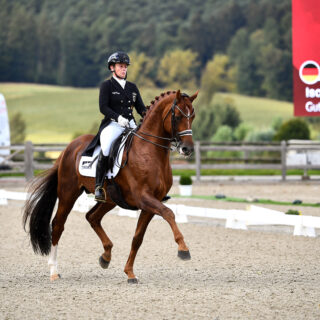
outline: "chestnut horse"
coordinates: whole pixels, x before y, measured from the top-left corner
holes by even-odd
[[[132,242],[131,249],[124,271],[128,277],[128,282],[133,283],[138,282],[133,270],[134,261],[149,223],[154,215],[159,215],[169,223],[178,247],[178,256],[182,259],[187,260],[191,258],[189,250],[175,221],[174,213],[160,201],[172,187],[172,170],[169,162],[170,146],[172,142],[176,143],[180,154],[188,156],[192,153],[194,147],[191,127],[194,116],[193,101],[197,96],[198,92],[190,97],[177,91],[178,92],[167,92],[156,98],[148,109],[140,127],[133,138],[128,158],[125,151],[123,161],[127,162],[114,179],[121,189],[126,203],[141,210],[136,229]],[[31,242],[34,252],[49,256],[50,276],[51,281],[57,280],[60,276],[57,270],[57,247],[68,216],[75,202],[84,190],[89,193],[94,193],[95,183],[94,178],[81,176],[78,169],[81,155],[92,140],[93,135],[84,135],[72,141],[61,154],[52,168],[36,179],[31,188],[31,194],[25,205],[23,220],[24,229],[29,219],[29,232]],[[101,221],[104,215],[116,206],[108,195],[106,203],[98,203],[86,214],[86,218],[102,242],[104,251],[99,260],[101,267],[107,268],[111,260],[111,252],[113,244],[101,226]],[[51,217],[57,198],[59,199],[57,211],[50,227]]]

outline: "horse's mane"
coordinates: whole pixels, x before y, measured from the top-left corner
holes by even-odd
[[[175,91],[168,91],[160,94],[160,96],[156,96],[155,99],[150,102],[150,105],[146,106],[147,112],[146,111],[146,116],[151,112],[158,103],[172,94],[174,94],[177,92]]]

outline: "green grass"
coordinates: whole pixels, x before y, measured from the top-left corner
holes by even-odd
[[[275,201],[268,199],[258,199],[255,201],[249,201],[245,199],[241,198],[228,197],[221,199],[217,199],[214,195],[210,196],[200,195],[195,195],[188,197],[181,196],[176,194],[172,194],[174,195],[169,195],[175,198],[189,198],[194,199],[211,200],[242,203],[248,203],[253,204],[251,203],[260,204],[281,205],[289,206],[288,205],[303,207],[320,207],[320,204],[316,203],[310,203],[292,204],[291,202],[287,202]]]
[[[258,175],[267,176],[281,175],[283,173],[279,170],[267,169],[252,169],[248,170],[242,169],[201,169],[201,176],[254,176]],[[188,175],[195,176],[197,171],[189,169],[173,169],[173,176],[178,176],[186,174]],[[287,170],[286,175],[298,175],[302,176],[304,172],[303,170],[295,169],[290,169],[292,170]],[[308,175],[320,175],[320,170],[308,170]]]
[[[17,112],[21,113],[26,122],[27,130],[27,135],[26,139],[30,140],[34,143],[55,143],[70,142],[74,133],[79,132],[85,133],[91,128],[94,123],[100,124],[102,117],[99,110],[98,103],[99,88],[77,88],[32,84],[0,83],[0,91],[5,97],[8,109],[9,117]],[[143,100],[147,104],[163,91],[160,89],[144,88],[142,91]]]
[[[243,121],[256,128],[269,128],[275,118],[282,118],[283,122],[293,117],[293,103],[264,98],[244,96],[244,95],[228,93],[218,93],[215,97],[216,99],[225,98],[231,99],[238,110]]]
[[[102,116],[99,111],[98,102],[99,88],[77,88],[34,84],[4,83],[0,83],[0,91],[5,97],[7,103],[9,115],[10,116],[17,112],[21,112],[27,126],[27,139],[37,143],[51,143],[69,142],[75,132],[81,132],[85,133],[91,128],[94,123],[100,123]],[[216,97],[228,97],[232,99],[240,113],[243,121],[256,127],[269,127],[275,117],[280,117],[284,120],[291,118],[294,110],[291,103],[261,98],[243,96],[238,94],[220,93]],[[151,88],[140,88],[143,99],[146,105],[158,95],[167,89]],[[197,108],[197,99],[194,106]],[[194,92],[185,91],[190,94]]]

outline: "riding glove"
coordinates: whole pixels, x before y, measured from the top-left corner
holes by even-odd
[[[129,120],[125,118],[120,115],[121,116],[119,116],[117,121],[120,126],[124,127],[128,127],[129,125]]]

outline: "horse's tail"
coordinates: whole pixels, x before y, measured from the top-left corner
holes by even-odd
[[[31,193],[24,207],[23,224],[25,231],[26,229],[26,225],[29,219],[29,233],[32,246],[35,253],[39,253],[43,255],[49,255],[51,248],[51,232],[50,221],[57,198],[58,172],[58,168],[61,157],[60,156],[53,167],[42,174],[31,184]]]

